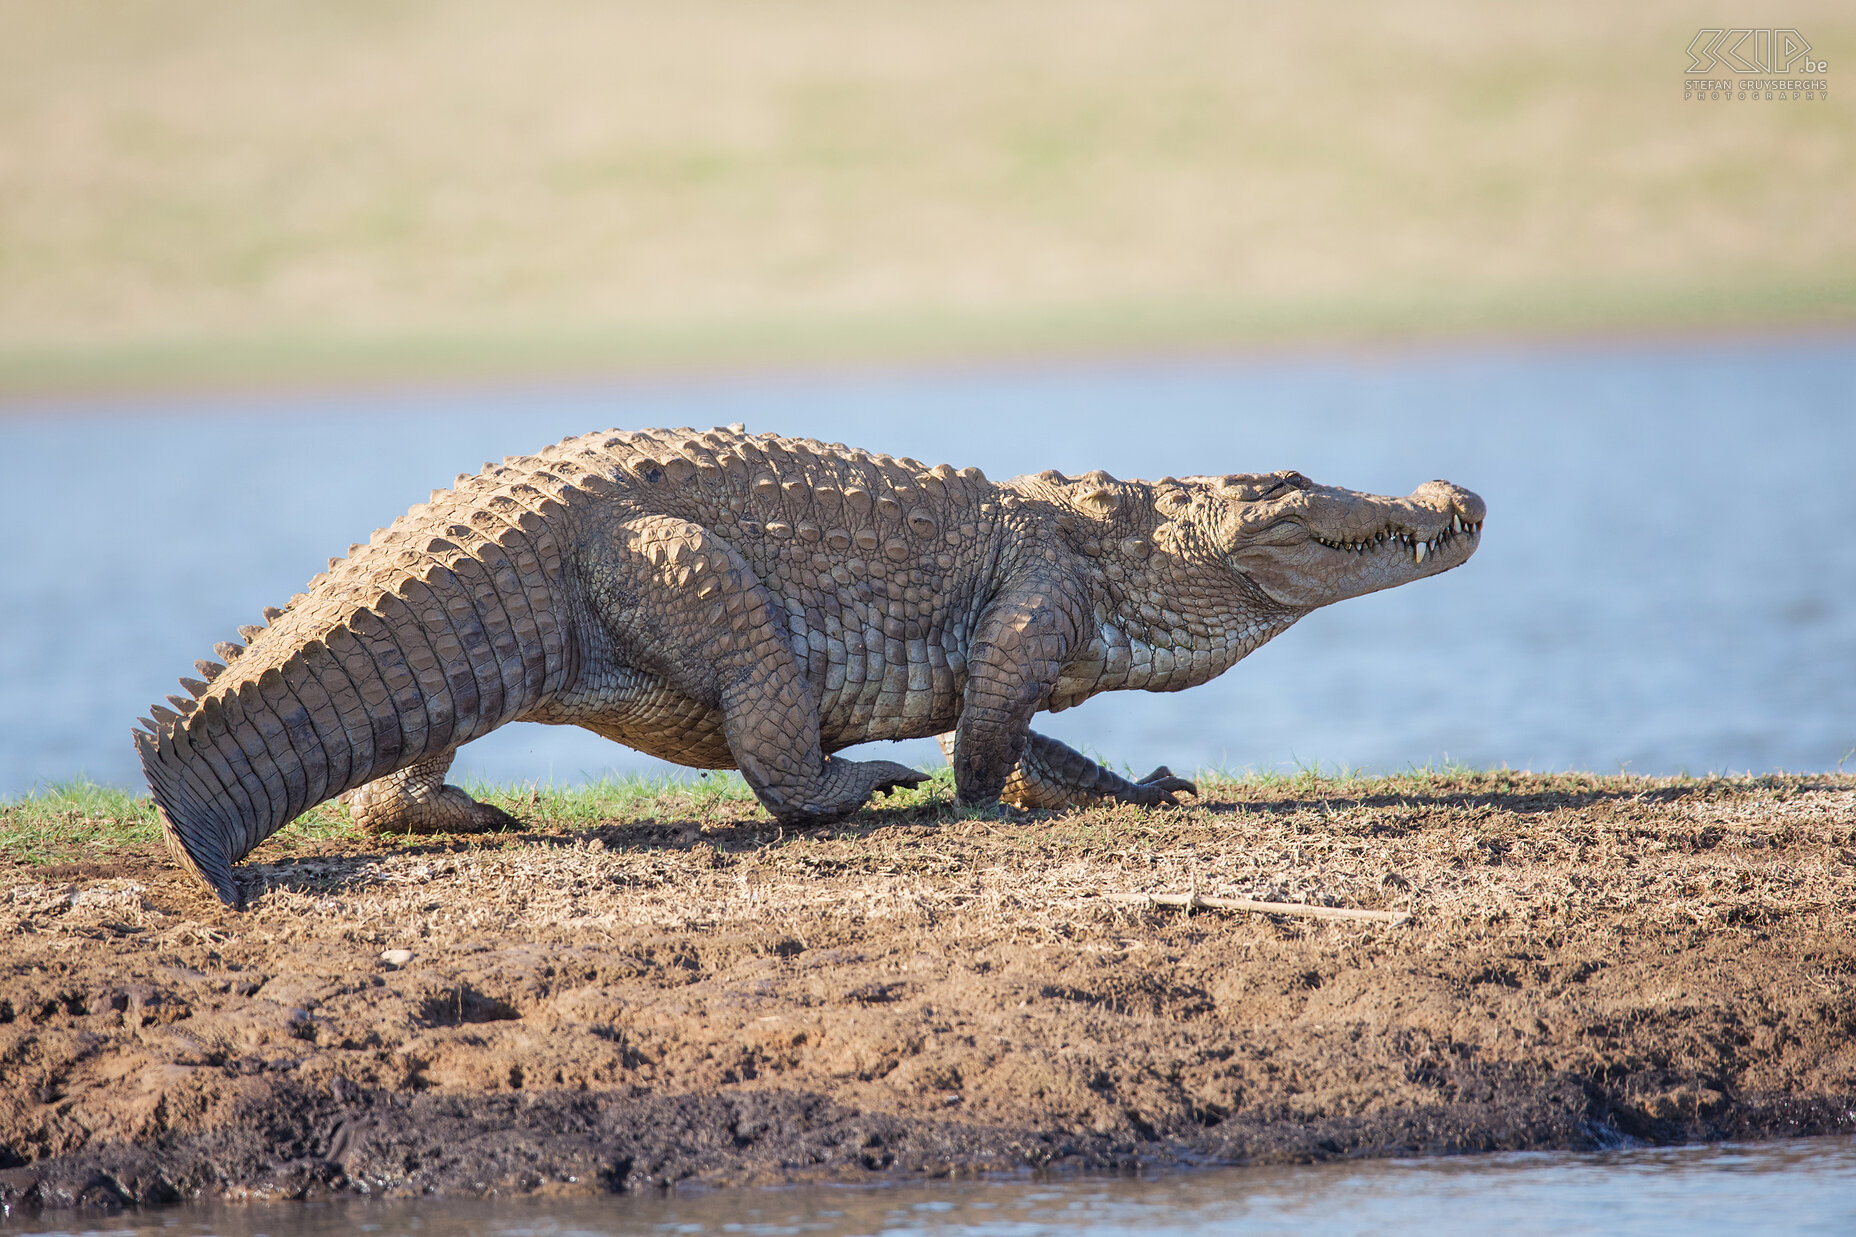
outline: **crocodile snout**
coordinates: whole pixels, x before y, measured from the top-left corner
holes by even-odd
[[[1480,525],[1486,517],[1486,504],[1478,495],[1471,491],[1444,480],[1433,480],[1419,487],[1411,496],[1412,501],[1429,508],[1450,512],[1465,524]]]

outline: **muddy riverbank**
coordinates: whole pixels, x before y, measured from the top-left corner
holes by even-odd
[[[353,1193],[519,1193],[1084,1168],[1747,1138],[1856,1129],[1856,777],[1667,780],[1488,774],[1220,784],[1185,810],[1110,809],[1017,821],[964,819],[941,800],[867,811],[846,825],[794,835],[738,800],[669,796],[599,825],[551,823],[493,838],[400,840],[279,835],[245,868],[253,909],[226,913],[145,845],[61,864],[0,857],[0,1201],[25,1206]],[[1120,905],[1104,894],[1189,891],[1409,912],[1400,926]]]

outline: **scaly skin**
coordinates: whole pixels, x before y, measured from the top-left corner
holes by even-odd
[[[442,781],[457,746],[512,720],[578,725],[677,764],[740,770],[766,809],[785,823],[829,822],[922,775],[891,761],[843,761],[830,753],[867,740],[941,736],[963,805],[1060,808],[1094,801],[1170,804],[1194,786],[1162,769],[1137,784],[1029,729],[1031,717],[1112,689],[1178,690],[1210,680],[1315,607],[1459,566],[1474,551],[1485,508],[1473,493],[1436,481],[1399,500],[1316,486],[1294,473],[1132,481],[1048,472],[995,485],[980,473],[733,429],[592,433],[463,477],[339,560],[297,597],[210,662],[135,737],[173,855],[232,906],[241,902],[231,865],[304,809],[342,794],[364,826],[387,833],[495,827],[509,818]]]

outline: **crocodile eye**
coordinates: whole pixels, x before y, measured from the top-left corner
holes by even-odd
[[[1283,497],[1290,493],[1313,489],[1314,483],[1300,473],[1292,471],[1273,475],[1258,497],[1271,498]]]

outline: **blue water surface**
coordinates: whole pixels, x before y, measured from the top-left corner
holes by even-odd
[[[0,796],[76,776],[136,785],[128,727],[214,644],[297,591],[325,562],[465,470],[593,428],[736,423],[1009,475],[1052,468],[1136,476],[1296,468],[1323,482],[1400,495],[1437,476],[1477,489],[1491,510],[1481,551],[1462,571],[1318,612],[1215,682],[1179,696],[1115,692],[1039,725],[1117,765],[1278,769],[1316,763],[1384,771],[1433,763],[1657,773],[1856,767],[1856,342],[1831,340],[1323,355],[620,384],[144,400],[12,407],[0,420],[0,480],[14,516],[0,596]],[[566,782],[668,767],[573,728],[514,725],[463,749],[460,778]],[[932,742],[903,745],[899,759],[939,761]]]
[[[110,1217],[41,1216],[0,1219],[0,1233],[185,1237],[326,1237],[357,1232],[389,1237],[652,1237],[675,1235],[958,1237],[1181,1237],[1235,1234],[1336,1237],[1376,1234],[1564,1236],[1568,1234],[1681,1234],[1687,1237],[1856,1233],[1856,1139],[1818,1138],[1766,1144],[1621,1151],[1596,1154],[1536,1153],[1169,1173],[1150,1178],[930,1183],[890,1187],[809,1187],[592,1198],[368,1202],[167,1208]]]

